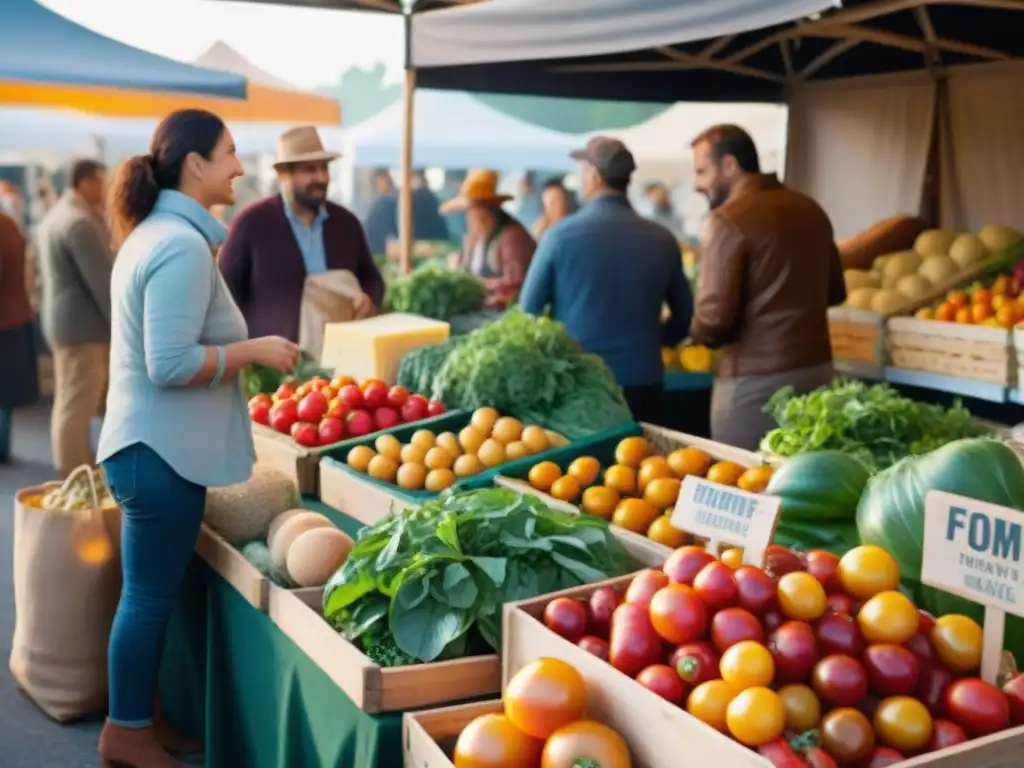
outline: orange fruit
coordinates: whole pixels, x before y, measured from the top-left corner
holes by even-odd
[[[982,288],[977,288],[971,294],[970,299],[972,304],[990,305],[992,297],[992,293],[988,289]]]
[[[924,319],[926,320],[935,319],[935,310],[929,307],[918,309],[914,316],[918,319]]]
[[[734,462],[730,461],[719,461],[710,467],[707,474],[706,479],[712,482],[730,486],[735,486],[740,478],[746,472],[745,468]]]
[[[647,442],[643,437],[635,436],[623,439],[616,448],[615,455],[616,463],[633,468],[638,468],[643,460],[649,455],[649,447]]]
[[[668,457],[667,461],[673,474],[680,479],[688,475],[693,475],[701,477],[705,477],[713,462],[712,457],[704,451],[698,448],[688,447],[673,451]]]
[[[657,479],[669,478],[672,474],[666,459],[659,457],[661,462],[656,462],[646,459],[646,463],[641,466],[637,475],[637,489],[640,494],[643,494],[648,485],[653,481]]]
[[[612,523],[628,530],[638,533],[645,534],[656,519],[661,515],[661,511],[656,507],[641,499],[628,498],[620,500],[612,516]]]
[[[573,502],[579,497],[581,488],[578,480],[574,477],[570,475],[565,475],[554,481],[550,488],[549,492],[551,496],[559,500],[569,502]]]
[[[658,543],[673,549],[679,548],[685,544],[687,540],[687,533],[675,527],[671,524],[670,519],[667,515],[661,515],[653,521],[648,529],[647,534],[648,538]]]
[[[968,304],[968,298],[965,292],[961,290],[957,290],[951,291],[947,294],[947,302],[956,309],[960,309]]]
[[[611,517],[620,500],[619,492],[607,487],[598,485],[587,488],[583,493],[582,500],[582,506],[585,512],[591,515],[607,519]]]
[[[971,313],[972,319],[975,324],[982,324],[993,315],[992,310],[988,303],[974,303],[971,308]]]
[[[545,461],[537,464],[532,467],[529,472],[528,477],[529,484],[534,488],[545,492],[549,490],[552,486],[562,475],[560,467],[552,461]]]
[[[669,509],[675,506],[680,491],[681,481],[673,477],[663,477],[652,480],[645,488],[643,494],[643,499],[657,508],[663,510]]]
[[[736,484],[739,489],[754,493],[763,493],[768,485],[773,473],[773,468],[766,465],[749,468],[739,477]]]
[[[950,303],[944,302],[935,310],[935,319],[944,322],[952,322],[955,320],[957,308]]]
[[[576,478],[582,488],[593,485],[600,473],[601,469],[600,463],[596,458],[589,456],[585,456],[575,459],[568,468],[567,474]]]
[[[720,556],[720,561],[729,567],[735,570],[743,564],[743,548],[733,547],[725,550]]]
[[[604,485],[614,490],[621,495],[626,495],[635,493],[636,489],[636,474],[632,467],[616,464],[606,470],[604,476]]]
[[[1013,308],[1010,306],[1002,306],[996,313],[995,319],[1001,327],[1009,329],[1014,326],[1016,318]]]
[[[1008,293],[1010,285],[1010,276],[1006,275],[1000,275],[993,283],[991,290],[993,297],[993,304],[996,298],[1001,297],[1005,298],[1005,294]]]
[[[972,324],[973,315],[972,308],[968,306],[964,306],[957,309],[955,317],[955,322],[959,324]]]
[[[996,311],[1011,304],[1011,299],[1003,293],[999,293],[994,295],[991,301],[991,308]]]
[[[505,714],[519,730],[537,739],[546,739],[562,726],[582,719],[587,707],[587,689],[584,679],[575,667],[557,658],[539,658],[521,669],[508,681],[503,695]]]

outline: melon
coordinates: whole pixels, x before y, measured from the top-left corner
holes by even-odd
[[[306,512],[294,516],[285,522],[276,530],[273,544],[270,548],[271,557],[275,567],[286,571],[287,555],[292,544],[301,534],[316,528],[334,528],[330,520],[323,515],[313,512]]]
[[[959,270],[955,262],[947,256],[929,256],[924,259],[921,265],[918,269],[918,274],[926,279],[931,283],[936,286],[943,284],[951,279],[957,274]]]
[[[905,276],[915,274],[921,264],[921,257],[913,251],[904,251],[890,255],[882,269],[882,278],[881,283],[883,288],[889,288],[894,287],[898,280]]]
[[[268,578],[276,584],[287,587],[292,585],[286,573],[274,567],[268,546],[261,541],[252,541],[245,545],[241,551],[242,555],[263,575]]]
[[[272,520],[269,526],[266,539],[267,546],[271,548],[276,533],[285,522],[297,515],[308,511],[301,508],[293,508],[280,513]]]
[[[867,287],[877,288],[879,284],[878,278],[869,271],[856,269],[847,269],[844,273],[844,280],[847,293],[850,293],[858,288]]]
[[[931,229],[923,232],[916,238],[913,250],[923,257],[938,255],[948,255],[953,242],[957,239],[958,234],[949,230],[939,229]]]
[[[871,272],[877,276],[879,280],[885,265],[893,254],[887,254],[877,257],[871,265]]]
[[[904,276],[898,280],[895,287],[896,291],[906,298],[913,301],[922,301],[928,298],[934,290],[932,284],[925,278],[918,274]]]
[[[1024,237],[1019,231],[1011,227],[1002,225],[988,225],[983,227],[978,231],[977,235],[984,245],[987,251],[994,253],[1004,251],[1018,244]]]
[[[985,260],[987,253],[984,244],[978,236],[966,234],[958,237],[953,243],[949,251],[949,255],[961,271]]]
[[[305,531],[294,540],[288,550],[286,561],[287,572],[292,581],[300,587],[314,587],[323,586],[344,563],[352,549],[353,541],[347,534],[335,528],[322,527]]]
[[[871,309],[872,301],[878,289],[871,287],[863,287],[854,290],[848,296],[846,303],[849,307],[860,309]]]
[[[897,291],[892,289],[883,289],[876,292],[871,301],[871,309],[881,314],[886,315],[894,314],[904,308],[907,303],[907,299]]]
[[[284,473],[266,465],[257,464],[249,480],[235,485],[208,489],[204,514],[204,521],[231,543],[242,543],[266,537],[271,521],[283,511],[298,506],[299,494],[296,483]]]

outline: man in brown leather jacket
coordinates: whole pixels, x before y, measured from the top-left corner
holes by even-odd
[[[845,300],[843,274],[830,222],[824,211],[811,198],[783,186],[774,175],[761,174],[756,148],[750,136],[738,126],[722,125],[710,128],[693,141],[695,189],[707,197],[712,210],[702,235],[699,291],[690,332],[693,341],[720,350],[712,398],[711,429],[714,440],[753,451],[775,422],[763,409],[771,395],[786,384],[803,393],[828,383],[833,373],[826,309]]]

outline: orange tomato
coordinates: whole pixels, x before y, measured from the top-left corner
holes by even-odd
[[[711,456],[699,448],[688,447],[674,451],[666,458],[673,474],[680,479],[688,475],[704,477],[714,462]]]
[[[974,303],[971,308],[971,316],[974,324],[981,324],[991,317],[993,313],[990,305],[986,303]]]
[[[524,733],[537,739],[546,739],[560,728],[583,718],[587,705],[587,694],[585,682],[575,667],[559,659],[542,657],[530,663],[517,672],[508,683],[503,697],[505,712],[509,720]]]
[[[591,765],[603,768],[631,768],[632,764],[628,747],[624,739],[615,731],[606,725],[593,721],[583,720],[563,727],[551,735],[544,746],[539,768],[571,768],[578,765]]]
[[[740,478],[746,470],[740,465],[731,461],[719,461],[710,467],[707,474],[706,479],[712,482],[730,486],[735,486]]]
[[[560,467],[552,461],[544,461],[533,466],[528,473],[528,480],[530,485],[537,490],[548,491],[552,486],[562,475]]]
[[[601,467],[599,462],[596,458],[589,456],[583,456],[574,460],[567,469],[567,474],[575,477],[579,482],[582,487],[593,485],[600,473]]]
[[[742,490],[754,493],[762,493],[767,487],[774,471],[771,466],[763,465],[747,469],[737,480],[737,487]]]
[[[1011,299],[1003,293],[999,293],[992,296],[991,306],[993,310],[997,311],[1002,308],[1008,306],[1012,303]]]
[[[687,700],[686,707],[689,714],[713,728],[723,733],[727,731],[726,713],[730,703],[736,696],[738,692],[730,685],[723,680],[717,679],[705,682],[697,686],[690,694]]]
[[[947,302],[955,308],[958,309],[968,305],[968,298],[966,293],[961,290],[956,290],[954,291],[950,291],[947,295]]]
[[[681,483],[679,479],[672,477],[661,477],[653,480],[647,485],[643,492],[644,500],[661,510],[665,510],[674,507],[678,499]]]
[[[611,517],[620,500],[618,492],[604,486],[593,486],[584,490],[582,498],[582,507],[586,513],[606,519]]]
[[[719,668],[722,679],[740,692],[749,688],[770,685],[774,677],[775,669],[772,653],[762,644],[752,641],[742,641],[730,647],[722,654]]]
[[[650,450],[647,441],[642,437],[635,436],[623,439],[618,445],[615,452],[616,463],[622,465],[631,467],[635,469],[639,467],[644,458],[648,457]]]
[[[990,305],[992,298],[992,293],[989,289],[983,288],[978,288],[971,292],[970,299],[972,304],[979,304]]]
[[[1017,317],[1012,306],[1008,305],[999,308],[996,313],[995,318],[1001,328],[1011,329],[1015,324]]]
[[[364,379],[359,383],[360,389],[365,390],[372,384],[378,385],[387,386],[381,379],[373,377],[368,378]]]
[[[624,498],[617,506],[612,516],[611,522],[615,525],[637,533],[645,534],[654,521],[662,513],[659,509],[648,502],[638,498]]]
[[[955,318],[955,322],[959,324],[973,324],[973,315],[971,307],[965,306],[957,309]]]
[[[625,495],[635,493],[636,489],[636,474],[633,468],[626,466],[617,464],[610,467],[605,471],[604,478],[604,485],[614,490],[621,495]]]
[[[935,319],[944,322],[952,322],[955,320],[957,308],[952,304],[948,302],[944,302],[935,310]]]
[[[516,727],[507,716],[500,714],[487,714],[476,718],[463,729],[456,742],[453,761],[455,768],[533,768],[538,764],[544,742],[529,736]]]
[[[573,476],[569,475],[565,475],[554,481],[551,486],[549,492],[552,497],[559,500],[569,502],[573,502],[580,496],[580,482]]]
[[[672,525],[667,515],[660,515],[649,527],[647,533],[648,538],[656,542],[674,549],[684,545],[687,539],[687,535],[685,531],[680,530]]]
[[[642,495],[651,482],[658,479],[670,478],[672,474],[668,464],[664,458],[658,457],[648,457],[640,467],[637,476],[637,491]]]
[[[1003,296],[1008,292],[1010,277],[1009,275],[999,275],[993,283],[991,290],[993,297],[993,303],[997,297]]]

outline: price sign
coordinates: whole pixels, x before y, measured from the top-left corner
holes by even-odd
[[[671,518],[671,525],[692,534],[708,539],[707,550],[717,555],[721,544],[727,544],[743,548],[745,562],[759,566],[763,564],[764,551],[770,542],[774,532],[781,503],[778,497],[755,494],[693,476],[687,476],[682,483],[677,503]]]
[[[984,605],[984,640],[981,671],[982,678],[995,684],[1001,660],[1006,612],[1024,617],[1024,568],[1022,564],[1022,516],[1020,511],[940,491],[931,491],[926,495],[925,504],[923,555],[921,577],[923,583]]]

